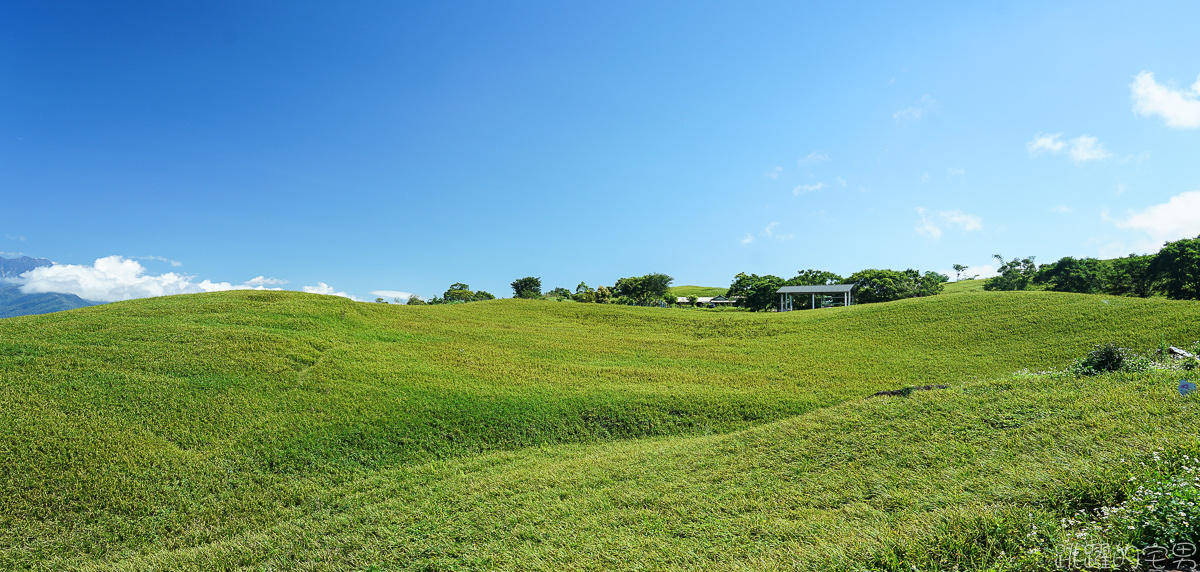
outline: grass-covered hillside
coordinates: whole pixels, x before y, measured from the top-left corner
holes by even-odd
[[[683,286],[675,286],[669,288],[669,293],[674,296],[679,297],[695,296],[700,297],[709,297],[724,296],[729,287],[710,287],[685,285]]]
[[[1105,376],[1080,380],[1011,375],[1014,370],[1060,367],[1100,341],[1141,348],[1200,339],[1200,303],[1035,292],[970,292],[890,303],[781,314],[716,312],[514,300],[420,307],[357,303],[334,297],[282,292],[230,292],[140,300],[0,323],[0,569],[192,570],[763,569],[887,568],[895,563],[992,562],[1000,549],[978,531],[1052,521],[1064,510],[1109,499],[1115,459],[1169,444],[1197,412],[1165,378]],[[946,383],[949,389],[867,399],[878,390]]]

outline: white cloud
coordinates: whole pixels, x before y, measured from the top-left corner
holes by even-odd
[[[12,235],[4,234],[5,238],[12,240],[15,240],[20,242],[24,242],[26,241],[26,237],[25,236],[17,235]]]
[[[966,232],[983,230],[982,219],[978,216],[962,212],[958,210],[942,211],[935,214],[921,207],[915,209],[921,219],[920,223],[915,227],[916,232],[937,241],[942,235],[942,226],[956,227]]]
[[[839,186],[843,188],[847,187],[847,182],[843,177],[839,176],[837,176],[835,180]]]
[[[803,194],[824,189],[828,187],[824,182],[819,182],[814,184],[799,185],[793,189],[793,194],[797,196]]]
[[[163,262],[168,264],[173,267],[179,267],[183,265],[182,262],[177,261],[169,259],[159,256],[143,256],[139,257],[131,257],[132,259],[137,260],[150,260]]]
[[[1106,151],[1096,138],[1087,135],[1083,135],[1070,141],[1070,153],[1072,160],[1079,163],[1096,160],[1101,160],[1112,156],[1112,154]]]
[[[1071,207],[1064,205],[1059,205],[1050,209],[1050,211],[1056,213],[1068,214],[1073,212],[1073,209]]]
[[[806,156],[799,159],[797,164],[800,166],[806,166],[829,161],[830,159],[828,155],[824,153],[816,151],[813,151]]]
[[[947,177],[965,177],[966,173],[965,169],[961,167],[952,167],[947,169]]]
[[[137,261],[119,256],[109,256],[96,260],[92,266],[85,265],[57,264],[33,269],[21,275],[18,280],[22,293],[40,293],[53,292],[74,294],[86,300],[108,302],[158,296],[242,289],[268,289],[263,286],[250,284],[234,285],[227,282],[213,282],[206,279],[195,283],[194,277],[170,272],[159,275],[148,275],[145,268]]]
[[[963,231],[982,231],[982,220],[980,216],[963,213],[958,210],[940,212],[939,216],[949,224],[960,227]]]
[[[1121,164],[1133,163],[1137,165],[1141,165],[1152,158],[1152,153],[1149,151],[1144,151],[1137,154],[1130,154],[1117,161]]]
[[[1200,191],[1190,191],[1173,196],[1165,203],[1150,206],[1139,212],[1131,212],[1126,219],[1113,221],[1117,227],[1141,231],[1147,235],[1149,239],[1158,245],[1167,242],[1200,235]]]
[[[363,301],[356,297],[345,292],[337,291],[334,288],[323,282],[318,282],[317,286],[303,286],[302,290],[307,293],[337,296],[357,301]]]
[[[387,290],[374,290],[369,293],[373,296],[405,300],[413,296],[413,293],[401,291]]]
[[[787,241],[794,238],[794,234],[781,234],[776,231],[780,224],[779,222],[770,222],[756,235],[752,233],[747,233],[743,238],[739,239],[741,245],[746,246],[755,242],[758,238],[762,238],[770,240]]]
[[[964,279],[984,279],[993,277],[999,275],[997,267],[993,264],[983,264],[976,266],[968,266],[967,270],[964,273]],[[947,275],[950,276],[956,276],[953,272]]]
[[[923,208],[919,207],[915,209],[921,218],[921,222],[914,228],[918,233],[929,237],[934,240],[940,239],[943,231],[926,216],[927,211]]]
[[[1068,141],[1060,141],[1061,133],[1051,134],[1038,134],[1035,138],[1026,144],[1027,149],[1032,157],[1044,153],[1056,154],[1068,148],[1071,159],[1078,163],[1106,159],[1112,156],[1096,138],[1085,134]]]
[[[782,241],[791,240],[795,236],[792,234],[781,234],[774,232],[780,223],[776,222],[770,222],[759,235],[769,239],[773,239]]]
[[[287,280],[272,278],[267,278],[261,275],[245,282],[244,284],[251,286],[277,285],[288,284]]]
[[[930,175],[927,171],[919,179],[921,183],[926,184],[930,181]]]
[[[1143,115],[1160,115],[1165,121],[1167,126],[1177,128],[1200,128],[1200,77],[1192,85],[1190,90],[1182,90],[1172,89],[1156,82],[1153,73],[1144,71],[1137,75],[1134,82],[1130,86],[1134,112]]]
[[[893,114],[893,118],[897,123],[906,122],[917,121],[927,112],[935,108],[937,102],[930,95],[925,95],[920,98],[915,106],[910,106],[897,111]]]
[[[777,179],[781,174],[783,170],[781,166],[777,166],[765,172],[765,176],[771,179]]]
[[[1058,140],[1062,135],[1061,133],[1051,134],[1043,134],[1039,133],[1035,138],[1026,144],[1028,152],[1032,155],[1036,155],[1045,152],[1056,153],[1062,150],[1066,146],[1065,142]]]

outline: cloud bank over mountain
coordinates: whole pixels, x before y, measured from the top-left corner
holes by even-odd
[[[108,302],[167,295],[247,289],[264,290],[280,290],[266,286],[280,281],[258,277],[244,283],[215,282],[207,279],[196,281],[195,277],[172,272],[157,275],[149,274],[138,261],[115,255],[97,259],[92,265],[56,264],[34,268],[15,279],[23,293],[58,293],[73,294],[86,300]]]

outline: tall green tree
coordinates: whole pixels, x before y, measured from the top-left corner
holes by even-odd
[[[445,303],[462,302],[468,302],[473,301],[475,293],[469,289],[469,285],[461,283],[455,283],[448,288],[444,293],[442,298]]]
[[[594,302],[599,303],[606,304],[611,302],[612,296],[612,290],[605,286],[600,286],[594,291],[595,297]]]
[[[892,301],[905,298],[931,296],[940,293],[948,277],[938,273],[930,271],[923,273],[913,269],[898,271],[886,269],[866,269],[853,274],[844,281],[855,285],[852,294],[855,303],[871,303]]]
[[[839,284],[843,282],[843,277],[837,274],[827,271],[811,269],[807,269],[798,272],[797,276],[787,280],[785,285],[794,286],[805,286],[828,285]]]
[[[1148,297],[1156,290],[1156,279],[1150,268],[1155,255],[1139,255],[1130,253],[1127,257],[1107,260],[1108,269],[1106,275],[1105,293],[1114,295]]]
[[[511,283],[515,298],[541,298],[541,282],[540,277],[524,277],[516,280]]]
[[[992,255],[1002,264],[998,270],[999,276],[990,278],[985,281],[983,287],[986,290],[1006,291],[1027,289],[1037,273],[1038,267],[1034,262],[1033,256],[1022,259],[1016,259],[1006,262],[1000,254]]]
[[[1061,259],[1057,262],[1041,266],[1034,278],[1034,283],[1047,285],[1047,290],[1062,292],[1089,293],[1099,293],[1104,291],[1108,267],[1103,261],[1092,258],[1076,259],[1068,256]]]
[[[960,264],[954,264],[953,267],[956,273],[956,281],[961,280],[965,272],[968,268],[968,266]]]
[[[581,281],[577,286],[574,294],[571,295],[571,299],[577,302],[589,303],[593,303],[597,302],[597,298],[596,291],[587,285],[586,282]]]
[[[1152,259],[1149,270],[1151,276],[1161,284],[1161,288],[1167,297],[1174,299],[1200,299],[1200,237],[1190,239],[1184,239],[1167,243]]]
[[[652,301],[656,302],[662,299],[668,292],[673,278],[669,275],[658,273],[654,273],[642,276],[622,278],[617,281],[613,288],[613,294],[618,297],[630,298],[639,304],[645,304]]]
[[[740,273],[734,279],[725,296],[731,299],[738,297],[743,298],[743,305],[753,311],[765,311],[779,308],[779,300],[778,289],[785,285],[785,281],[781,278],[773,275],[761,275]]]

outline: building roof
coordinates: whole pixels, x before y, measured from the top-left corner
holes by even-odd
[[[779,294],[794,293],[809,293],[813,294],[820,293],[843,293],[850,292],[854,285],[852,284],[837,284],[835,285],[801,286],[785,286],[776,291]]]

